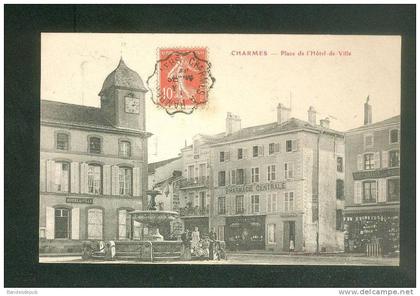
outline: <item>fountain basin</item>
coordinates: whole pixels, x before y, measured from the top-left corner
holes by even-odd
[[[178,212],[171,211],[167,211],[145,210],[147,211],[140,210],[136,210],[138,211],[133,211],[129,213],[134,221],[141,223],[147,226],[148,230],[148,234],[144,235],[146,240],[157,241],[163,241],[163,236],[159,232],[159,226],[174,220],[179,216]]]

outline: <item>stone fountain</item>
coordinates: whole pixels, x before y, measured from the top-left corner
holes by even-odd
[[[156,209],[156,196],[162,194],[156,190],[149,190],[145,192],[150,196],[150,202],[147,210],[142,210],[134,211],[130,212],[132,219],[145,225],[148,229],[148,234],[144,236],[143,240],[152,241],[163,241],[163,236],[159,232],[159,227],[164,224],[174,220],[180,215],[176,212],[172,211],[160,211]]]

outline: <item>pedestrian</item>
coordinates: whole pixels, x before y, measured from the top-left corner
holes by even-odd
[[[188,229],[186,229],[181,235],[182,245],[183,249],[182,250],[182,259],[185,260],[190,260],[191,258],[191,247],[190,234]]]
[[[216,234],[214,228],[212,228],[209,234],[210,245],[209,246],[209,258],[210,260],[214,260],[215,245],[216,239]]]
[[[290,253],[294,252],[295,246],[294,245],[294,241],[292,240],[290,240],[289,247],[289,253],[292,254]]]
[[[192,239],[191,240],[191,246],[194,251],[196,251],[197,250],[199,246],[198,245],[200,241],[200,234],[197,226],[196,228],[195,226],[194,230],[191,235]]]

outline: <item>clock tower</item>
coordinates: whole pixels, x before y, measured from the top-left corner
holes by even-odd
[[[99,94],[101,98],[101,109],[104,114],[112,123],[115,127],[122,128],[133,129],[141,131],[145,131],[145,94],[147,91],[141,78],[138,73],[129,68],[121,58],[117,68],[108,75],[104,82],[101,90]]]

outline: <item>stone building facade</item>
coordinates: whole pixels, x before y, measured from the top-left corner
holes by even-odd
[[[346,132],[345,138],[346,150],[345,165],[346,181],[345,221],[346,234],[345,239],[346,252],[365,252],[367,245],[372,244],[380,245],[384,253],[395,252],[399,250],[399,225],[400,193],[400,116],[393,117],[380,122],[372,123],[372,108],[367,101],[364,107],[364,125]]]
[[[42,100],[41,105],[40,179],[40,252],[53,249],[59,251],[67,248],[77,248],[81,240],[109,240],[135,238],[141,238],[141,226],[129,219],[129,211],[142,209],[147,199],[147,139],[150,135],[145,129],[145,108],[144,95],[146,90],[139,75],[127,67],[121,58],[119,65],[105,80],[99,94],[101,98],[101,107],[97,108]]]
[[[241,121],[238,116],[228,113],[226,120],[226,131],[215,135],[197,135],[193,140],[193,144],[182,149],[185,182],[180,189],[181,200],[185,200],[194,209],[183,217],[183,221],[191,221],[186,227],[198,226],[201,232],[206,232],[210,229],[214,230],[220,240],[225,240],[229,249],[264,249],[279,252],[288,251],[292,243],[296,251],[312,252],[321,251],[342,251],[344,247],[342,216],[344,205],[344,135],[330,128],[328,119],[321,120],[321,124],[316,124],[316,111],[311,107],[308,111],[308,122],[290,117],[290,110],[279,104],[277,111],[277,121],[268,124],[246,128],[241,128]]]

